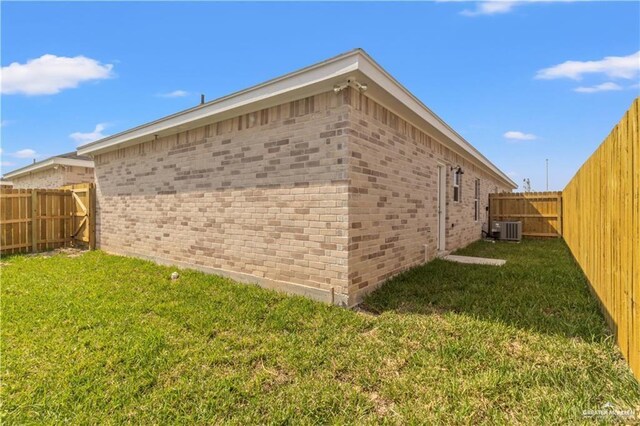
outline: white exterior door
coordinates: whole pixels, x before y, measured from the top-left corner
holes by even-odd
[[[437,206],[438,210],[437,218],[438,246],[438,251],[444,251],[446,248],[446,170],[444,165],[438,165],[438,204]]]

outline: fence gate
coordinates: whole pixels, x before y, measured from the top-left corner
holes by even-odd
[[[0,254],[44,251],[61,247],[80,246],[95,248],[95,190],[93,184],[70,185],[61,189],[0,189]]]
[[[74,185],[68,185],[60,188],[64,190],[70,190],[73,204],[71,215],[72,217],[72,232],[71,237],[75,244],[85,245],[91,249],[95,249],[95,222],[94,218],[95,206],[91,203],[95,203],[94,193],[95,189],[93,184],[78,184]]]
[[[528,237],[553,238],[562,237],[562,191],[548,192],[508,193],[489,194],[489,214],[490,222],[497,221],[522,221],[522,235]]]

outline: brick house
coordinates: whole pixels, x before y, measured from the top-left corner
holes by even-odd
[[[96,225],[97,247],[109,252],[151,259],[157,262],[194,268],[345,306],[352,306],[389,277],[480,238],[490,192],[510,191],[517,185],[373,61],[365,52],[359,49],[259,85],[80,147],[78,153],[95,159],[98,214]]]
[[[73,152],[48,158],[21,168],[15,170],[5,174],[4,178],[10,180],[14,189],[32,188],[51,189],[56,189],[65,185],[85,183],[94,183],[94,162],[90,157],[77,155],[76,152]]]

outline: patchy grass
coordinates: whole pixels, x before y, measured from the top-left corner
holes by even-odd
[[[14,257],[3,259],[1,296],[2,322],[2,423],[224,423],[347,423],[552,424],[585,422],[581,412],[611,401],[618,409],[640,409],[640,388],[631,376],[605,328],[604,322],[581,274],[561,241],[528,241],[521,244],[494,244],[478,242],[459,253],[508,259],[504,267],[453,264],[437,260],[394,279],[366,300],[367,308],[381,313],[375,316],[320,304],[301,298],[287,296],[191,271],[182,271],[179,281],[169,280],[170,269],[144,261],[91,252],[75,258],[62,255],[50,257]]]

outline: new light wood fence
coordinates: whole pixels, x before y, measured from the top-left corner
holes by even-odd
[[[640,141],[639,124],[640,120],[639,99],[637,98],[627,113],[591,157],[587,160],[565,188],[563,194],[564,239],[589,281],[593,291],[599,300],[619,346],[636,377],[640,380]]]
[[[489,194],[489,215],[491,223],[495,221],[522,221],[522,235],[526,237],[547,238],[556,238],[562,236],[562,191],[550,192],[507,193]]]
[[[82,245],[93,248],[95,243],[94,221],[95,205],[94,188],[92,184],[84,184],[60,189],[0,189],[0,254],[7,254],[44,251],[61,247],[77,246]]]
[[[84,183],[82,184],[67,185],[60,188],[64,190],[70,190],[75,204],[72,214],[72,222],[74,231],[72,235],[74,243],[84,244],[91,249],[95,249],[95,213],[96,209],[95,200],[95,185]]]

